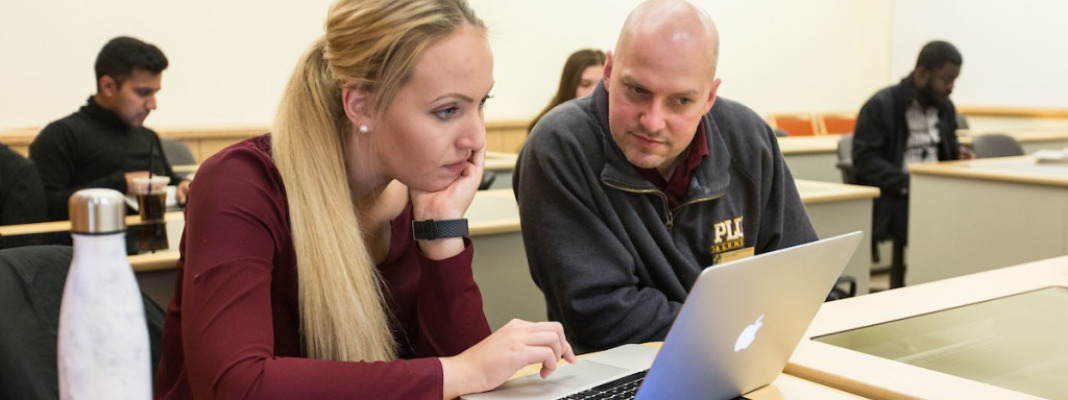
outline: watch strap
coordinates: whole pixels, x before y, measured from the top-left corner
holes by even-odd
[[[467,236],[469,232],[467,219],[454,219],[452,220],[435,220],[413,221],[412,225],[413,229],[413,237],[417,240],[434,240],[443,238],[460,237]]]

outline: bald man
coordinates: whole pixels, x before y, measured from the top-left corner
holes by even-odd
[[[710,16],[691,2],[680,0],[654,0],[639,5],[626,20],[614,52],[608,52],[602,81],[591,96],[565,103],[544,116],[532,132],[518,159],[513,184],[520,210],[524,240],[532,277],[544,294],[550,318],[563,323],[571,345],[584,353],[624,344],[663,340],[700,271],[710,265],[817,240],[772,131],[756,113],[737,102],[717,97],[718,33]]]

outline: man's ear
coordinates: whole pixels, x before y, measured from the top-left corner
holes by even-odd
[[[97,93],[108,98],[112,98],[116,96],[120,89],[120,88],[117,82],[112,76],[104,75],[98,79],[98,85],[97,89]]]
[[[605,63],[603,71],[603,84],[606,89],[609,87],[609,82],[614,62],[613,51],[611,50],[606,51],[606,56]]]
[[[921,87],[926,85],[929,81],[931,77],[931,71],[926,68],[922,66],[917,66],[914,71],[914,85],[917,87]]]
[[[721,78],[714,78],[711,87],[703,114],[707,114],[711,109],[714,105],[719,87],[721,83]]]
[[[363,126],[369,126],[371,123],[371,118],[369,112],[369,96],[366,91],[350,86],[343,87],[343,107],[348,118],[356,127]]]

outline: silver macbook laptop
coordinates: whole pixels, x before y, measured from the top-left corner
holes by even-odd
[[[706,268],[698,278],[660,349],[639,345],[627,345],[584,356],[575,365],[563,364],[546,380],[536,374],[514,379],[491,392],[462,396],[469,400],[595,398],[586,396],[633,379],[628,385],[637,388],[636,399],[732,399],[768,384],[780,374],[813,318],[864,236],[859,231]]]

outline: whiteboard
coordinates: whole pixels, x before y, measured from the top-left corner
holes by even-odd
[[[890,82],[896,82],[913,70],[918,52],[927,41],[939,39],[951,42],[961,51],[964,60],[961,74],[956,82],[952,99],[958,105],[981,106],[1059,108],[1068,108],[1068,1],[1058,0],[983,1],[963,0],[894,0],[892,5]]]

